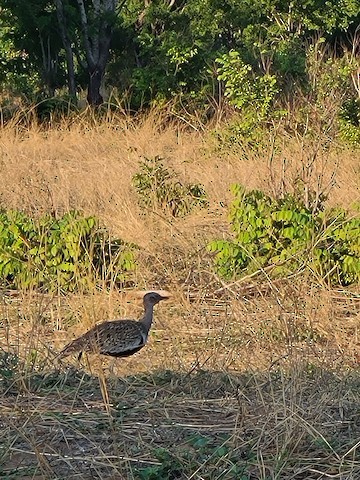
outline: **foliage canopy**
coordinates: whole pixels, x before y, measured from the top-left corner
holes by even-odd
[[[277,1],[257,0],[251,1],[185,0],[181,2],[162,0],[117,2],[113,0],[104,0],[96,3],[97,7],[86,1],[59,0],[52,2],[45,0],[4,0],[0,13],[0,35],[3,41],[0,53],[3,70],[3,82],[7,73],[13,74],[4,86],[23,92],[41,91],[51,96],[66,84],[72,67],[77,88],[86,86],[89,81],[87,76],[98,64],[93,62],[96,56],[106,64],[109,52],[107,84],[122,93],[130,91],[132,106],[137,107],[155,100],[168,99],[180,94],[203,101],[207,95],[219,95],[225,71],[219,72],[215,59],[224,59],[232,50],[247,69],[251,67],[257,76],[268,75],[283,89],[289,84],[289,76],[298,81],[305,80],[306,49],[313,39],[322,36],[341,55],[344,47],[352,49],[348,39],[358,35],[357,29],[360,19],[360,8],[357,0],[327,1]],[[73,57],[73,66],[70,65],[69,56]]]

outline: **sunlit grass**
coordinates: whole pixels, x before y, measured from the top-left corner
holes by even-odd
[[[359,440],[359,342],[360,300],[356,285],[350,289],[331,289],[310,283],[302,274],[285,281],[224,282],[213,272],[212,259],[205,247],[209,240],[229,236],[227,208],[231,198],[228,185],[237,182],[272,193],[280,188],[292,189],[311,149],[293,138],[279,137],[275,151],[260,149],[218,149],[214,127],[201,129],[165,120],[155,112],[136,119],[121,115],[106,123],[80,116],[50,129],[31,124],[25,129],[11,123],[0,130],[0,157],[3,179],[0,185],[1,207],[21,209],[34,216],[49,211],[58,216],[73,208],[98,217],[114,236],[139,245],[134,287],[120,293],[114,289],[62,296],[41,294],[35,291],[2,292],[0,327],[0,478],[143,479],[283,479],[358,478],[360,474]],[[80,365],[74,357],[60,363],[55,357],[65,344],[102,320],[120,318],[140,318],[143,309],[136,291],[145,289],[168,289],[172,299],[157,306],[148,345],[133,357],[111,361],[88,356]],[[159,155],[187,183],[203,183],[210,203],[208,210],[196,210],[184,218],[175,219],[158,210],[141,209],[131,181],[143,159]],[[329,204],[350,207],[358,198],[360,176],[357,156],[349,150],[336,146],[320,154],[309,181],[329,187]]]

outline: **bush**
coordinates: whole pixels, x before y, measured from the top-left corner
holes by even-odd
[[[166,213],[170,213],[174,217],[180,217],[189,213],[196,207],[204,208],[208,206],[208,202],[206,198],[206,194],[203,186],[198,184],[184,184],[177,180],[177,175],[166,168],[163,164],[162,158],[157,156],[153,159],[146,158],[140,165],[140,172],[135,174],[133,178],[133,184],[140,198],[139,202],[141,206],[149,208],[159,208]]]
[[[0,216],[0,281],[3,287],[18,288],[40,288],[46,291],[59,290],[63,292],[74,291],[79,288],[86,289],[102,281],[106,283],[121,283],[125,281],[127,274],[135,268],[133,246],[129,245],[118,239],[111,239],[107,231],[100,228],[98,220],[94,217],[84,217],[74,210],[57,219],[47,215],[37,220],[31,218],[19,211],[1,211]]]
[[[230,122],[220,132],[216,132],[220,150],[230,150],[238,149],[242,150],[244,144],[257,151],[264,143],[264,131],[272,120],[277,119],[285,115],[286,111],[274,109],[274,102],[279,92],[276,76],[268,74],[257,75],[251,65],[245,63],[242,59],[239,52],[232,50],[216,59],[217,66],[217,79],[222,82],[225,96],[230,104],[237,110],[238,114],[234,120]]]
[[[264,120],[268,114],[278,91],[276,84],[276,77],[272,75],[267,74],[260,76],[255,75],[251,66],[243,62],[238,51],[231,50],[230,52],[216,59],[219,66],[217,79],[224,82],[225,89],[224,92],[230,103],[232,105],[239,109],[250,109],[257,120]]]
[[[40,122],[49,122],[53,120],[57,120],[58,121],[68,116],[72,113],[77,113],[78,109],[77,104],[75,99],[69,96],[60,96],[47,98],[43,95],[39,95],[35,100],[35,109],[37,117]]]
[[[231,228],[235,236],[234,241],[217,240],[210,243],[208,247],[211,252],[216,252],[215,262],[218,272],[227,279],[240,277],[245,274],[254,274],[266,271],[272,277],[282,277],[302,271],[307,270],[331,284],[347,285],[360,280],[360,216],[352,217],[343,209],[325,209],[322,201],[317,202],[316,211],[306,207],[304,202],[291,195],[287,195],[280,199],[274,199],[257,190],[247,192],[239,185],[233,185],[232,190],[235,197],[230,208],[230,216]]]

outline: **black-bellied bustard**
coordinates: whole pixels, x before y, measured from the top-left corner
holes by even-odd
[[[144,315],[139,321],[126,319],[109,321],[104,322],[95,326],[87,332],[66,345],[59,355],[59,358],[78,353],[79,361],[83,352],[94,353],[116,357],[126,357],[135,353],[145,346],[152,323],[153,317],[153,307],[159,302],[168,298],[155,292],[151,292],[144,295],[143,299],[144,309]]]

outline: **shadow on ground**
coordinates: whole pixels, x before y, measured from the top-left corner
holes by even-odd
[[[1,387],[0,478],[5,479],[165,479],[235,479],[244,480],[336,478],[346,480],[360,478],[360,377],[354,372],[343,375],[317,369],[308,365],[297,365],[286,371],[278,371],[238,374],[222,372],[195,371],[190,374],[162,371],[122,378],[107,378],[102,382],[97,378],[75,369],[23,376],[9,375],[2,367]],[[109,403],[103,402],[107,394]]]

